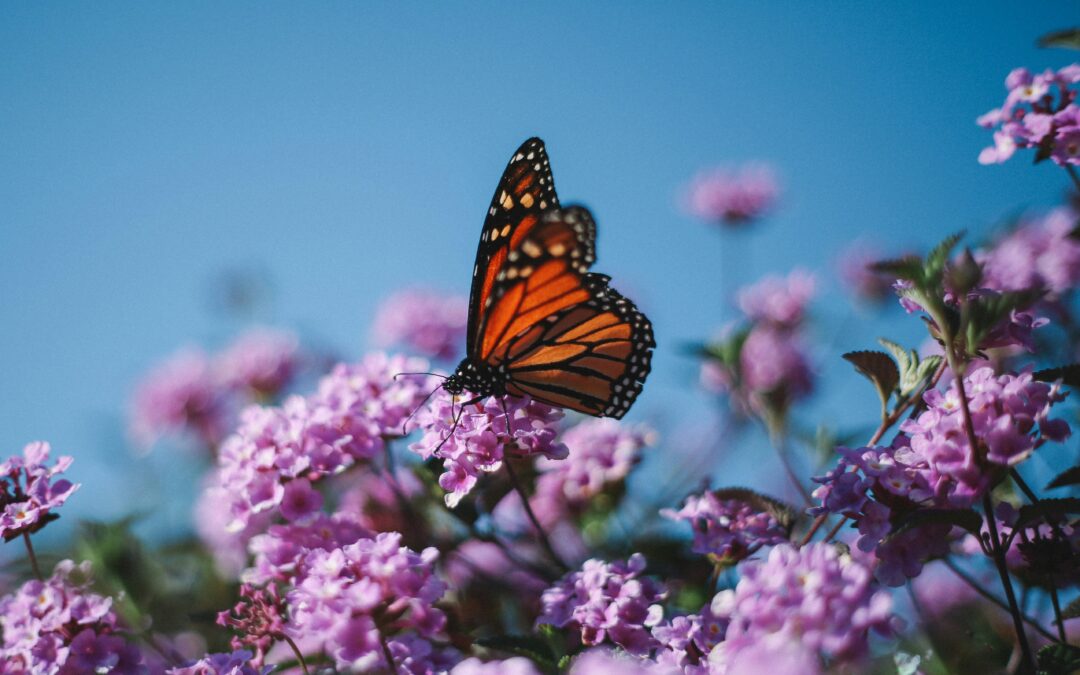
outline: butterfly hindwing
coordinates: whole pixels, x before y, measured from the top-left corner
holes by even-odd
[[[590,299],[556,312],[512,340],[506,350],[504,364],[511,376],[507,391],[514,395],[527,395],[547,403],[593,415],[620,418],[626,413],[640,392],[651,365],[651,352],[655,344],[651,323],[632,303],[608,285],[608,276],[587,273],[582,280]]]

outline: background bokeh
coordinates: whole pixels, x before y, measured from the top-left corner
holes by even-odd
[[[712,334],[729,312],[720,287],[804,265],[823,281],[816,309],[816,355],[824,379],[810,416],[838,423],[873,422],[876,404],[837,353],[869,346],[894,314],[853,311],[831,271],[839,248],[861,235],[889,250],[923,247],[960,228],[984,235],[1010,213],[1060,201],[1067,176],[1052,164],[980,167],[975,156],[991,140],[973,119],[1001,102],[1003,78],[1014,66],[1061,67],[1073,54],[1036,49],[1034,37],[1074,22],[1077,3],[903,3],[472,3],[36,3],[0,5],[0,446],[10,455],[31,439],[49,439],[58,453],[77,457],[70,476],[85,485],[64,515],[106,517],[182,504],[160,516],[163,531],[182,523],[196,474],[177,454],[135,457],[124,434],[124,406],[144,369],[186,342],[218,346],[249,320],[296,328],[306,340],[355,358],[365,347],[377,301],[399,287],[417,283],[465,294],[482,217],[499,174],[514,147],[531,134],[546,139],[562,201],[587,203],[599,220],[599,266],[654,319],[659,344],[650,381],[631,416],[658,424],[668,439],[690,438],[709,426],[710,402],[696,387],[696,364],[682,349]],[[701,167],[750,159],[769,160],[779,169],[785,190],[778,211],[757,229],[727,238],[679,211],[680,188]],[[716,463],[726,482],[755,483],[776,470],[765,447],[735,463]],[[238,277],[254,285],[257,297],[246,315],[227,311],[225,299]],[[920,324],[912,319],[887,328],[891,336],[917,342]]]

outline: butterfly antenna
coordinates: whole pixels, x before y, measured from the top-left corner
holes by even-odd
[[[402,436],[407,436],[407,424],[414,416],[419,409],[423,408],[425,404],[429,401],[434,394],[444,387],[441,383],[425,397],[421,402],[407,417],[403,422],[402,429]]]
[[[448,378],[448,376],[443,374],[431,372],[400,372],[396,374],[391,378],[395,380],[402,376],[411,376],[422,375],[438,377],[444,379],[444,380]]]

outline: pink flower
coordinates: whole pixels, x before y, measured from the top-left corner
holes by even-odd
[[[444,295],[424,289],[415,288],[400,291],[390,296],[380,304],[375,318],[373,330],[377,344],[381,346],[401,345],[423,356],[449,361],[458,357],[464,348],[467,313],[467,298],[454,295]]]
[[[218,376],[225,387],[253,393],[260,397],[272,397],[284,390],[301,369],[303,357],[300,351],[298,338],[291,332],[262,327],[252,329],[240,336],[215,359]]]
[[[1049,151],[1047,156],[1059,165],[1080,165],[1080,133],[1077,120],[1080,116],[1080,109],[1076,105],[1076,74],[1080,68],[1076,63],[1054,72],[1050,70],[1034,75],[1024,68],[1014,69],[1006,79],[1007,96],[1001,108],[992,110],[976,119],[978,125],[994,130],[994,145],[982,150],[979,156],[979,163],[990,164],[1006,162],[1019,148],[1038,148],[1042,151]]]
[[[191,433],[207,446],[215,446],[224,436],[229,423],[228,402],[211,369],[211,361],[201,349],[186,348],[175,354],[149,372],[138,385],[131,403],[130,431],[135,441],[146,448],[165,435]]]
[[[73,461],[70,456],[61,456],[53,467],[46,466],[50,451],[49,443],[33,442],[24,447],[22,455],[10,457],[0,465],[0,535],[6,542],[22,534],[35,532],[59,516],[52,512],[61,506],[80,486],[65,479],[54,480],[56,476],[65,471]]]
[[[780,191],[772,168],[764,164],[747,164],[737,168],[719,168],[699,173],[691,182],[687,191],[685,205],[690,214],[707,221],[732,226],[743,224],[759,218],[773,206]]]
[[[753,284],[738,290],[737,297],[739,307],[751,321],[765,323],[784,328],[793,328],[802,323],[808,304],[815,294],[816,280],[814,276],[805,270],[795,269],[786,277],[768,276]]]

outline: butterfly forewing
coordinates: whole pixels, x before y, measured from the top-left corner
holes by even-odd
[[[496,283],[498,275],[509,260],[511,251],[520,246],[526,237],[540,222],[543,212],[558,208],[558,199],[555,190],[548,156],[542,140],[532,137],[522,144],[511,158],[500,180],[487,213],[478,248],[472,281],[467,342],[467,353],[474,356],[481,331],[486,310],[490,308],[499,289]]]

